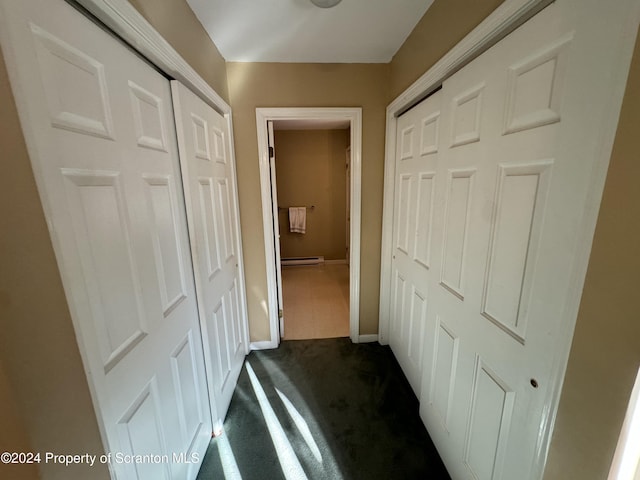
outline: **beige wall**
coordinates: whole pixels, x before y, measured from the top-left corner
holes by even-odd
[[[3,57],[0,55],[0,140],[4,168],[0,179],[2,231],[0,238],[0,333],[0,362],[4,367],[7,383],[4,395],[0,395],[0,418],[11,414],[11,396],[19,409],[26,429],[24,434],[33,449],[40,452],[83,453],[102,453],[103,449],[93,408],[57,266],[8,81]],[[106,466],[67,468],[50,464],[40,464],[43,479],[109,479]],[[20,449],[23,444],[21,436],[15,435],[15,448]],[[15,423],[14,428],[21,429],[21,424]]]
[[[285,207],[292,206],[312,206],[316,208],[307,210],[307,228],[305,234],[293,233],[289,232],[289,218],[286,210],[279,210],[281,257],[299,257],[321,255],[328,260],[346,259],[346,150],[349,145],[350,137],[349,128],[341,130],[288,130],[275,132],[276,169],[278,204]]]
[[[599,216],[577,323],[564,384],[545,480],[597,480],[606,478],[618,437],[637,370],[640,365],[640,310],[637,299],[640,286],[640,192],[637,185],[640,175],[640,40],[637,40]]]
[[[0,363],[0,452],[29,452],[33,451],[29,443],[22,416],[15,399],[15,395],[3,368],[1,361]],[[18,480],[36,480],[38,477],[38,472],[37,465],[5,464],[0,463],[0,478]]]
[[[377,334],[379,293],[379,272],[384,150],[385,112],[387,102],[388,64],[300,64],[238,63],[228,62],[227,66],[229,90],[233,116],[246,279],[251,341],[269,340],[269,324],[266,309],[267,289],[259,173],[255,107],[363,107],[362,193],[362,212],[360,334]]]
[[[201,24],[185,0],[128,0],[146,19],[200,75],[228,104],[229,101],[225,61]]]
[[[501,4],[503,0],[436,0],[419,22],[393,58],[391,64],[390,99],[394,98],[415,81],[496,8]]]

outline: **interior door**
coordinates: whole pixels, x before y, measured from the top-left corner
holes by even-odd
[[[568,327],[565,309],[575,283],[575,268],[579,222],[586,207],[595,154],[586,139],[599,134],[599,108],[604,109],[607,90],[588,75],[580,74],[598,41],[591,42],[586,28],[577,27],[572,2],[555,2],[444,82],[440,95],[439,158],[425,156],[411,172],[403,167],[412,163],[416,135],[421,139],[421,130],[437,109],[433,95],[398,120],[397,231],[396,238],[396,314],[395,337],[404,351],[399,356],[400,364],[407,364],[405,332],[415,319],[416,298],[428,298],[423,379],[421,387],[421,415],[453,479],[527,479],[537,476],[532,467],[540,450],[541,427],[547,414],[555,382],[553,364],[563,357],[557,340]],[[416,205],[421,205],[417,178],[434,181],[434,214],[429,273],[416,282],[403,264],[412,252],[412,233],[421,231],[411,221],[431,222],[428,212],[416,213]],[[606,10],[605,2],[592,2],[582,10],[586,18],[599,18]],[[616,36],[600,35],[608,41]],[[589,110],[583,110],[588,97]]]
[[[428,300],[433,287],[430,281],[433,275],[431,252],[432,228],[434,212],[433,206],[438,159],[441,92],[437,92],[416,107],[403,115],[397,121],[396,183],[392,261],[393,315],[394,320],[390,329],[389,343],[417,396],[421,392],[423,340],[425,330]]]
[[[281,264],[279,211],[278,202],[275,156],[274,126],[273,121],[267,121],[268,138],[271,190],[271,198],[274,238],[275,260],[275,266],[277,286],[278,302],[278,309],[280,337],[284,337],[284,313],[283,290]]]
[[[171,81],[183,179],[191,237],[196,247],[192,251],[205,353],[209,389],[212,400],[212,416],[216,429],[220,428],[226,414],[247,350],[245,304],[240,272],[239,243],[239,217],[234,166],[230,154],[230,140],[226,119],[177,81]]]
[[[12,81],[39,189],[51,229],[55,250],[107,451],[129,455],[157,455],[157,463],[111,462],[113,477],[132,479],[195,478],[212,432],[182,190],[169,82],[125,46],[64,1],[57,0],[3,1],[4,53],[11,67]]]

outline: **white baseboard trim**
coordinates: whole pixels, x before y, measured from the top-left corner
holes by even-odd
[[[361,343],[368,343],[377,342],[378,340],[378,334],[368,334],[364,335],[359,335],[358,339],[360,344]]]
[[[324,263],[327,264],[347,264],[347,260],[345,259],[334,259],[332,260],[324,260]]]
[[[257,350],[261,350],[274,349],[278,347],[277,343],[270,340],[266,341],[262,341],[252,342],[250,344],[250,350],[252,351]]]

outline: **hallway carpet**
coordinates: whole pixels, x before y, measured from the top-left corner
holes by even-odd
[[[352,344],[348,338],[316,340],[283,341],[278,349],[252,352],[247,358],[234,393],[224,426],[225,434],[212,440],[197,480],[212,479],[277,480],[284,479],[405,480],[450,479],[418,415],[418,402],[389,348],[378,344]]]

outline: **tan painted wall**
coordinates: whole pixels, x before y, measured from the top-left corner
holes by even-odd
[[[363,107],[362,198],[362,214],[360,328],[360,334],[377,334],[378,319],[380,248],[384,150],[385,110],[387,102],[388,64],[298,64],[240,63],[228,62],[227,66],[230,97],[233,114],[246,280],[251,338],[252,341],[267,340],[269,336],[269,324],[266,310],[267,290],[259,174],[255,108],[260,107],[327,107],[332,106]]]
[[[15,395],[3,368],[0,362],[0,452],[32,452],[33,450],[30,445],[27,436],[21,412],[19,410],[15,399]],[[6,464],[0,463],[0,478],[19,480],[34,480],[38,479],[38,469],[36,464],[25,465],[17,464]]]
[[[0,55],[0,140],[2,146],[3,172],[0,176],[0,214],[3,232],[0,236],[0,343],[0,363],[4,366],[7,382],[6,395],[0,395],[0,418],[10,414],[10,397],[14,396],[13,403],[19,408],[26,430],[24,434],[34,451],[69,453],[103,453],[99,432],[56,262],[8,81],[3,57]],[[103,466],[68,468],[42,463],[40,469],[43,479],[109,479],[107,468]],[[16,436],[15,448],[20,449],[24,445],[20,436]],[[22,429],[18,422],[13,428]]]
[[[315,206],[313,210],[307,209],[306,234],[293,233],[289,232],[289,219],[287,210],[279,211],[281,257],[299,257],[321,255],[327,260],[346,259],[346,152],[350,139],[349,128],[340,130],[288,130],[275,132],[276,169],[278,204],[282,206]]]
[[[598,480],[606,478],[640,361],[640,310],[637,299],[640,286],[640,191],[637,184],[640,176],[640,41],[637,39],[600,211],[577,323],[564,384],[545,480]]]
[[[496,8],[501,4],[503,0],[436,0],[419,22],[393,58],[391,64],[390,100],[394,98],[415,81]]]
[[[146,19],[200,75],[228,104],[229,101],[225,61],[199,21],[185,0],[128,0]]]

